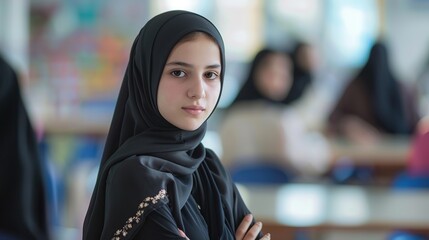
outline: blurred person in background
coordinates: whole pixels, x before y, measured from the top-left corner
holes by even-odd
[[[223,152],[222,160],[230,169],[248,163],[261,162],[272,163],[282,168],[292,176],[310,176],[319,175],[325,172],[329,157],[329,149],[324,137],[320,133],[309,130],[298,113],[285,102],[293,84],[293,64],[289,55],[281,51],[270,49],[262,49],[257,53],[252,62],[246,79],[242,88],[234,101],[226,112],[220,126],[220,134]]]
[[[329,123],[328,130],[332,137],[337,137],[346,139],[361,144],[372,144],[383,140],[385,137],[394,135],[401,136],[409,136],[414,133],[417,121],[419,119],[417,110],[416,101],[410,93],[410,89],[399,82],[392,72],[390,67],[388,50],[384,43],[379,41],[372,46],[368,59],[365,65],[346,87],[329,117]]]
[[[262,100],[276,104],[285,104],[286,97],[292,85],[293,80],[292,71],[293,64],[289,55],[280,51],[266,48],[259,51],[254,58],[251,64],[250,69],[244,82],[238,94],[230,106],[233,106],[239,103],[244,102],[258,100]]]
[[[417,122],[416,132],[412,138],[410,154],[408,159],[407,168],[407,174],[410,176],[423,177],[427,177],[427,185],[429,188],[429,114],[420,119],[418,123]]]
[[[424,132],[418,134],[417,133],[412,142],[410,156],[408,160],[408,173],[413,176],[424,176],[429,177],[429,129]],[[428,185],[429,187],[429,180]]]
[[[0,192],[2,195],[0,199],[0,239],[44,240],[49,239],[48,234],[48,224],[45,203],[45,197],[44,178],[42,164],[39,154],[37,141],[28,115],[21,96],[17,74],[7,62],[0,55],[0,158],[1,165],[0,170]]]

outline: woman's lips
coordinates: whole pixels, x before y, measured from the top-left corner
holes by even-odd
[[[186,107],[182,107],[183,111],[184,110],[188,113],[192,115],[198,115],[204,112],[205,110],[206,109],[200,106],[188,106]]]

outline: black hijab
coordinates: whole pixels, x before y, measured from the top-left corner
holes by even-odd
[[[37,239],[44,240],[48,239],[48,232],[46,215],[44,186],[41,161],[38,151],[36,139],[25,108],[22,100],[18,81],[16,73],[6,61],[0,56],[0,161],[2,166],[0,168],[0,191],[2,195],[0,199],[0,232],[7,233],[23,239]]]
[[[413,130],[412,125],[406,116],[404,100],[398,81],[394,76],[390,68],[388,52],[386,46],[381,42],[376,42],[372,47],[370,51],[369,57],[365,65],[357,76],[355,81],[363,81],[371,96],[377,120],[381,128],[388,133],[395,134],[410,134]]]
[[[142,197],[152,196],[162,188],[175,190],[167,192],[174,217],[178,220],[181,209],[189,197],[193,185],[192,175],[205,159],[214,157],[211,151],[207,151],[201,143],[206,131],[206,121],[196,131],[185,131],[177,128],[164,119],[159,112],[157,104],[157,91],[162,71],[172,49],[187,34],[195,32],[203,32],[211,36],[219,46],[221,57],[221,76],[222,86],[225,69],[224,47],[221,35],[213,24],[205,18],[197,14],[185,11],[169,11],[156,16],[147,22],[134,41],[125,75],[123,80],[105,147],[96,184],[85,220],[83,229],[84,239],[99,239],[103,228],[108,227],[104,225],[106,200],[106,181],[110,170],[116,164],[122,162],[131,156],[140,155],[151,156],[140,160],[141,164],[147,169],[146,174],[140,183],[140,190],[137,194]],[[150,209],[146,209],[139,222],[143,222],[145,217],[150,213]],[[123,197],[121,205],[126,205],[127,198]],[[224,218],[214,211],[215,216]],[[151,205],[152,211],[157,206]],[[205,182],[204,178],[198,180]],[[182,223],[178,222],[179,228]]]
[[[250,69],[243,85],[241,89],[236,97],[230,106],[234,106],[237,103],[247,101],[262,100],[273,103],[282,103],[282,101],[276,101],[271,99],[267,97],[259,91],[256,85],[256,74],[259,69],[261,65],[265,63],[267,57],[273,54],[278,53],[274,50],[270,49],[261,49],[255,56],[250,66]]]

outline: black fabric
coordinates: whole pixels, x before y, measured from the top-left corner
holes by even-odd
[[[16,73],[6,61],[0,56],[0,160],[2,165],[0,168],[0,191],[2,195],[0,198],[0,231],[15,236],[20,239],[48,239],[48,233],[45,203],[45,195],[41,161],[38,150],[36,138],[24,105],[21,96],[18,79]]]
[[[134,225],[127,234],[127,239],[143,239],[150,236],[156,239],[181,239],[178,234],[178,228],[182,229],[190,239],[234,239],[235,230],[245,215],[250,213],[233,184],[229,175],[222,166],[219,160],[211,150],[207,150],[207,157],[192,175],[192,187],[188,186],[188,190],[192,190],[184,205],[180,207],[180,211],[175,213],[172,209],[179,209],[173,197],[178,193],[178,188],[182,183],[183,178],[169,175],[170,180],[165,188],[172,198],[160,204],[151,206],[152,210],[146,211],[144,223]],[[112,167],[107,182],[106,193],[106,214],[103,233],[100,239],[110,239],[113,234],[124,226],[127,219],[135,215],[139,202],[147,196],[147,190],[143,191],[142,187],[152,184],[156,186],[158,181],[162,181],[165,176],[165,172],[142,166],[152,161],[150,156],[133,156],[119,163]],[[154,188],[150,196],[155,196],[160,188]],[[143,186],[142,182],[151,181]]]
[[[149,214],[158,212],[168,206],[177,228],[184,229],[185,225],[181,210],[188,202],[192,191],[196,191],[203,207],[207,213],[203,215],[208,225],[210,239],[233,239],[237,214],[233,214],[232,206],[233,184],[223,176],[218,178],[215,171],[205,168],[207,160],[219,161],[214,154],[203,146],[201,142],[206,130],[206,123],[194,131],[185,131],[177,128],[166,121],[160,114],[156,105],[157,91],[161,74],[166,61],[175,44],[187,34],[198,31],[204,32],[213,37],[219,46],[221,54],[221,77],[222,84],[225,70],[224,48],[221,36],[213,24],[202,16],[187,11],[170,11],[152,18],[142,29],[134,41],[106,143],[96,184],[86,216],[83,231],[83,239],[111,239],[118,229],[128,232],[117,239],[131,239],[142,233],[141,228]],[[126,223],[129,218],[136,215],[138,205],[148,197],[159,196],[162,190],[166,190],[167,197],[162,197],[150,202],[143,212],[137,213],[138,218],[130,219],[131,223]],[[200,175],[196,169],[206,169],[208,175]],[[208,199],[205,191],[210,191]],[[238,210],[243,213],[249,210]]]
[[[152,212],[146,221],[141,230],[136,237],[136,239],[143,239],[147,236],[157,236],[158,239],[184,239],[177,236],[177,227],[173,217],[170,210],[168,206],[164,206]],[[185,218],[189,224],[186,224],[185,229],[188,239],[194,239],[209,240],[208,235],[208,229],[204,219],[198,211],[198,207],[195,201],[191,201],[192,197],[182,209],[181,211],[184,220]]]
[[[250,213],[243,201],[229,174],[224,169],[219,159],[212,151],[208,149],[206,159],[194,175],[194,180],[195,186],[192,193],[197,201],[201,206],[201,211],[205,219],[213,219],[213,216],[218,216],[219,220],[209,222],[210,235],[210,239],[234,239],[235,230],[238,227],[245,215]],[[224,228],[218,224],[225,224]],[[221,235],[219,229],[222,229],[223,233]],[[260,233],[258,238],[262,237],[262,233]],[[218,210],[223,208],[223,212]],[[219,221],[224,218],[224,222]]]
[[[413,124],[408,121],[406,117],[404,99],[402,95],[398,81],[394,76],[390,68],[388,52],[386,46],[381,42],[377,42],[372,47],[367,61],[365,65],[358,74],[354,81],[364,81],[372,97],[372,100],[377,120],[385,132],[393,134],[411,134],[413,131]]]

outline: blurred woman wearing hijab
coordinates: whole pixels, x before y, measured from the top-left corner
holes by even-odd
[[[222,161],[228,168],[233,170],[245,164],[263,163],[273,164],[277,167],[286,171],[288,175],[293,176],[318,176],[326,171],[330,154],[328,145],[324,138],[319,132],[308,129],[297,111],[284,103],[292,84],[292,64],[290,56],[281,51],[266,48],[259,51],[255,56],[250,68],[248,76],[240,92],[223,117],[219,131],[222,145]]]
[[[417,120],[418,120],[416,107],[406,94],[405,88],[398,81],[393,74],[390,68],[388,51],[385,45],[381,42],[377,42],[372,46],[367,63],[345,89],[341,97],[337,103],[329,118],[329,126],[330,130],[335,136],[344,137],[357,142],[366,143],[370,143],[380,140],[383,135],[401,135],[408,136],[414,132]]]
[[[257,78],[258,68],[263,68],[266,66],[270,66],[270,55],[281,52],[273,49],[263,49],[258,52],[254,58],[243,86],[232,104],[242,101],[261,99],[286,105],[290,104],[302,97],[306,90],[312,83],[312,73],[316,65],[314,54],[310,45],[303,42],[299,42],[290,56],[286,52],[282,53],[288,58],[289,63],[285,70],[292,73],[289,77],[286,96],[278,93],[279,97],[266,97],[266,93],[262,93],[264,86],[269,83],[258,85],[259,83],[255,79]],[[281,81],[270,80],[270,84],[277,84],[277,92],[284,92],[283,88],[286,87],[281,85]]]
[[[255,56],[251,64],[247,77],[244,82],[244,84],[233,102],[232,102],[231,107],[238,103],[257,100],[262,100],[277,104],[284,104],[285,99],[293,81],[291,73],[292,67],[293,66],[290,58],[288,55],[276,50],[266,48],[259,51]],[[282,62],[276,61],[283,58]]]
[[[97,180],[84,224],[83,239],[229,239],[270,239],[269,233],[263,237],[260,232],[262,224],[254,222],[237,189],[224,169],[215,153],[201,143],[206,131],[207,125],[206,121],[214,110],[219,100],[225,71],[224,45],[220,34],[214,25],[204,17],[187,11],[170,11],[158,15],[147,22],[134,41],[106,143]]]
[[[263,49],[257,53],[252,62],[250,69],[242,87],[234,101],[232,102],[231,107],[240,102],[252,100],[264,100],[289,109],[294,109],[306,129],[320,132],[325,129],[326,118],[332,103],[331,90],[327,91],[328,80],[330,82],[333,77],[325,72],[320,71],[317,57],[317,53],[313,45],[306,42],[300,41],[296,45],[291,54],[285,51],[279,51],[272,49]],[[288,72],[287,81],[279,80],[268,76],[264,83],[258,83],[257,78],[262,78],[256,75],[266,66],[270,66],[270,57],[274,52],[283,53],[287,58],[288,63],[284,70]],[[271,85],[273,93],[269,93],[267,89]],[[266,94],[277,94],[278,96],[269,96]]]
[[[44,240],[49,239],[46,215],[45,200],[45,193],[42,169],[42,165],[37,146],[36,138],[21,96],[18,79],[17,75],[10,65],[0,56],[0,150],[0,161],[2,165],[0,168],[0,191],[2,195],[0,199],[0,239],[15,239]]]

